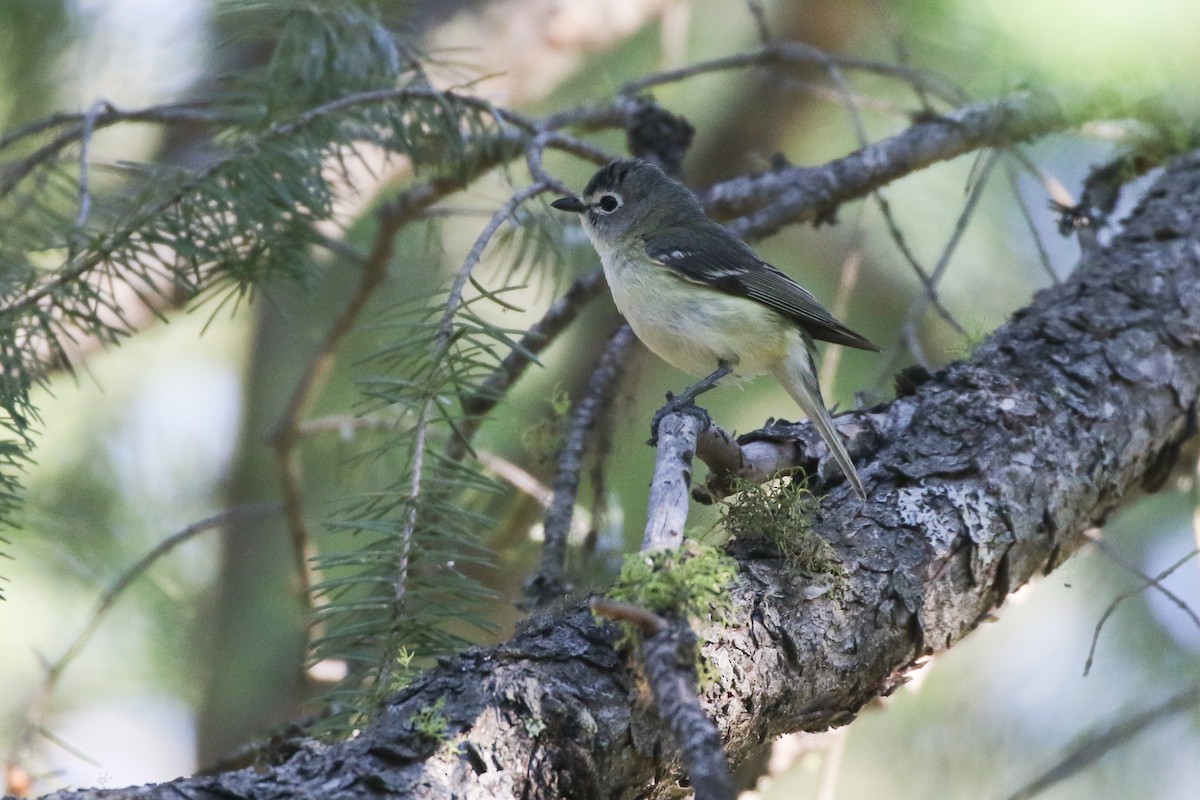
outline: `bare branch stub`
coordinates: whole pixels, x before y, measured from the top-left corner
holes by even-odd
[[[610,620],[629,624],[635,627],[645,636],[652,636],[666,630],[670,623],[659,615],[640,606],[628,603],[613,600],[603,596],[594,596],[588,599],[588,608],[595,614]]]
[[[749,470],[752,464],[746,452],[729,432],[712,423],[698,435],[696,445],[696,456],[709,468],[710,472],[704,488],[694,487],[691,496],[700,503],[709,504],[727,495],[735,477],[750,479]]]
[[[660,722],[670,731],[697,800],[732,800],[735,794],[719,730],[706,713],[697,693],[698,677],[696,667],[698,652],[698,640],[686,621],[665,618],[638,606],[599,597],[589,599],[589,608],[597,615],[635,627],[641,634],[638,650],[642,671],[650,690]]]
[[[692,460],[696,451],[697,437],[704,424],[698,415],[675,411],[663,416],[658,427],[658,440],[655,465],[648,501],[648,516],[641,551],[679,547],[683,542],[688,510],[692,472]]]
[[[693,489],[694,499],[705,504],[730,496],[739,481],[761,484],[781,474],[803,470],[816,492],[843,482],[840,470],[822,471],[822,455],[827,455],[828,450],[810,424],[771,420],[763,428],[740,435],[736,440],[717,426],[701,433],[698,440],[697,455],[710,469],[703,488]],[[884,421],[863,410],[834,417],[835,424],[842,435],[851,458],[857,460],[877,450],[885,439]]]

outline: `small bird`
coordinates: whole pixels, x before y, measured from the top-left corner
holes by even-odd
[[[815,339],[876,352],[876,346],[835,319],[807,290],[781,271],[761,260],[747,245],[706,215],[695,194],[650,162],[639,159],[617,159],[598,170],[579,197],[563,197],[550,203],[556,209],[581,214],[582,226],[599,255],[615,304],[642,342],[657,355],[683,372],[705,376],[679,399],[686,403],[731,373],[736,380],[770,372],[809,417],[858,495],[866,499],[865,489],[823,403],[814,362]]]

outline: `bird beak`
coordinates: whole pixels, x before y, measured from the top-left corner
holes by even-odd
[[[562,197],[550,203],[553,208],[564,211],[576,213],[582,213],[589,207],[582,200],[576,197]]]

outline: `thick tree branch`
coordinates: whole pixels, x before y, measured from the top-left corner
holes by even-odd
[[[1044,291],[977,350],[971,361],[951,365],[892,403],[851,415],[864,430],[854,443],[858,453],[872,453],[861,470],[871,500],[861,504],[839,485],[823,501],[815,526],[837,554],[847,575],[838,579],[804,574],[762,547],[734,544],[742,566],[729,626],[699,631],[714,678],[702,696],[735,766],[763,741],[784,731],[821,730],[848,722],[867,701],[898,686],[917,659],[955,644],[1020,584],[1055,566],[1171,455],[1189,431],[1200,386],[1200,153],[1171,164],[1108,247],[1089,253],[1068,281]],[[666,797],[674,789],[679,766],[665,759],[667,735],[612,642],[614,636],[581,607],[535,617],[507,643],[451,658],[393,698],[361,735],[337,746],[292,742],[275,766],[179,780],[163,786],[91,793],[98,797],[402,797]],[[439,702],[448,727],[439,741],[415,731],[412,715]]]

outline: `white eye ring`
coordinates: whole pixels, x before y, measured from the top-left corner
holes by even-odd
[[[595,205],[597,211],[604,214],[610,214],[617,210],[623,203],[623,200],[619,194],[609,192],[602,195],[597,201]]]

